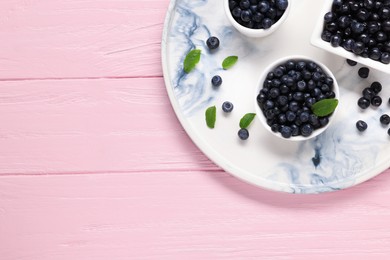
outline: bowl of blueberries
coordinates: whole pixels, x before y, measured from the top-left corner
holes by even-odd
[[[276,31],[287,18],[291,5],[290,0],[224,0],[224,7],[226,15],[231,24],[242,34],[248,37],[258,38],[267,36]]]
[[[312,35],[311,42],[314,46],[375,69],[388,73],[390,72],[390,0],[326,0]]]
[[[256,113],[262,124],[269,132],[278,137],[286,140],[299,141],[307,140],[321,134],[329,126],[337,111],[339,96],[339,87],[335,78],[331,71],[323,64],[319,62],[303,56],[288,56],[275,61],[266,67],[259,79],[255,94],[256,98],[255,103]]]

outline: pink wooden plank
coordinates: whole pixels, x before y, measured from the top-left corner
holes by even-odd
[[[0,143],[0,174],[35,174],[112,171],[117,172],[131,171],[202,170],[219,170],[195,146],[179,124],[168,99],[163,80],[159,78],[134,79],[88,80],[4,81],[0,82]]]
[[[0,5],[0,57],[0,79],[39,78],[122,77],[145,76],[161,76],[160,46],[162,29],[165,15],[169,1],[153,0],[109,0],[66,1],[56,0],[37,1],[31,0],[1,0]]]
[[[271,193],[240,182],[224,173],[187,172],[174,172],[142,174],[119,174],[5,177],[0,177],[0,259],[10,260],[23,259],[57,260],[66,259],[273,259],[387,259],[390,254],[390,208],[389,195],[390,176],[389,172],[359,186],[337,193],[305,196]]]

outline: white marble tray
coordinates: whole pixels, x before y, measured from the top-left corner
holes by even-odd
[[[267,189],[292,193],[318,193],[338,190],[350,187],[374,177],[390,166],[390,141],[386,127],[381,126],[378,119],[382,113],[390,113],[390,107],[387,102],[390,95],[390,78],[382,72],[371,70],[370,76],[366,79],[359,78],[357,72],[361,65],[351,67],[345,63],[345,59],[326,52],[310,44],[310,39],[323,2],[319,0],[305,0],[293,1],[289,17],[278,31],[264,39],[249,39],[239,34],[228,22],[223,11],[223,2],[219,0],[172,0],[167,14],[162,42],[162,57],[164,76],[169,97],[175,112],[185,130],[197,146],[215,163],[231,174],[242,180]],[[240,118],[246,113],[255,111],[255,88],[262,69],[271,62],[286,55],[302,55],[310,57],[327,65],[335,75],[340,85],[340,104],[337,116],[330,127],[321,135],[309,141],[293,142],[278,139],[265,130],[259,121],[255,120],[249,128],[250,136],[248,140],[242,142],[237,135]],[[362,90],[374,81],[380,81],[384,88],[381,94],[384,101],[380,108],[361,111],[356,104]],[[201,60],[194,71],[188,74],[184,74],[182,66],[185,55],[195,47],[202,50]],[[204,115],[205,109],[213,105],[217,105],[217,120],[215,129],[209,129],[206,125]],[[214,53],[208,52],[205,42],[210,35],[217,36],[221,42],[220,48]],[[221,69],[221,63],[224,58],[231,55],[237,55],[240,59],[232,69],[225,71]],[[234,104],[234,111],[227,116],[221,111],[221,104],[227,100]],[[217,89],[213,88],[210,83],[211,77],[218,73],[223,79],[223,85]],[[355,124],[358,119],[365,120],[369,126],[368,130],[361,134],[356,129]]]

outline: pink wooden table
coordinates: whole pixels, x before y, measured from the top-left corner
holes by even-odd
[[[390,259],[390,171],[358,186],[340,192],[317,195],[292,195],[269,192],[244,183],[227,174],[207,159],[190,140],[178,122],[167,97],[161,70],[160,45],[163,23],[169,0],[1,0],[0,6],[0,260],[102,259],[287,259]]]

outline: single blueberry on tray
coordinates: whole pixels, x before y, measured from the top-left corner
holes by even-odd
[[[211,82],[213,86],[218,87],[222,84],[222,79],[219,75],[215,75],[214,77],[213,75]]]
[[[360,120],[356,122],[356,127],[358,130],[358,131],[362,132],[366,130],[368,127],[367,123],[365,121],[361,120]]]
[[[228,101],[225,101],[222,105],[222,110],[227,113],[230,113],[232,111],[234,107],[232,103]]]
[[[241,140],[247,140],[249,137],[249,133],[247,129],[243,128],[242,128],[238,131],[238,135]]]
[[[220,43],[218,38],[214,36],[212,36],[208,38],[206,42],[207,45],[209,49],[214,50],[212,49],[216,49],[218,48]]]

